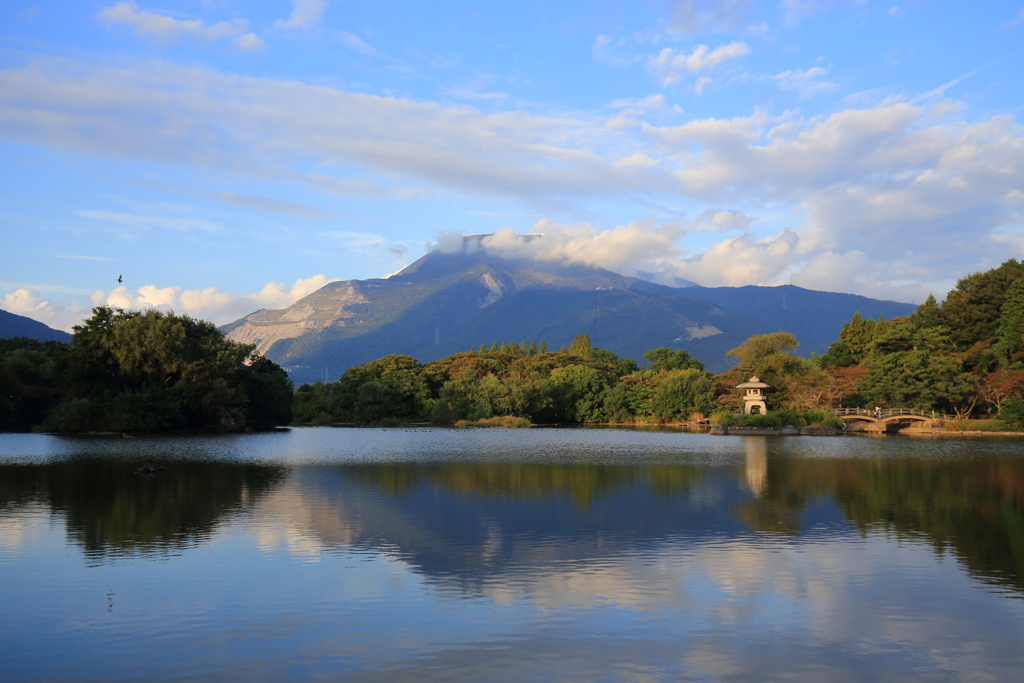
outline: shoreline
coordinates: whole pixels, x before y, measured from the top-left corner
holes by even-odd
[[[836,428],[807,428],[785,427],[778,428],[756,427],[724,427],[720,425],[711,425],[685,422],[679,423],[649,424],[645,423],[593,423],[585,426],[623,427],[640,428],[668,428],[707,433],[711,435],[784,436],[899,436],[926,437],[1000,437],[1024,437],[1024,431],[949,430],[934,427],[920,428],[909,428],[892,432],[861,430],[851,430]]]

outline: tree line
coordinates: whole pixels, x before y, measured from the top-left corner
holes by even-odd
[[[747,419],[748,423],[836,426],[831,410],[840,407],[919,409],[960,417],[997,416],[1007,424],[1024,425],[1024,265],[1011,259],[997,268],[961,279],[940,306],[932,295],[912,315],[888,320],[864,320],[856,313],[824,355],[804,359],[793,353],[800,343],[791,333],[777,332],[754,336],[727,353],[734,367],[716,376],[705,372],[702,364],[681,349],[658,348],[646,353],[647,368],[592,345],[588,335],[578,335],[570,346],[549,353],[544,342],[494,342],[423,365],[410,356],[392,354],[347,370],[337,382],[303,385],[297,390],[293,412],[297,423],[308,424],[352,423],[369,424],[391,421],[419,421],[446,424],[510,417],[533,423],[670,422],[708,418],[727,423],[742,409],[743,399],[734,387],[754,374],[771,386],[767,396],[769,415]]]
[[[794,354],[800,342],[786,331],[755,335],[727,353],[734,366],[714,376],[683,349],[656,348],[643,355],[646,366],[592,345],[589,335],[579,334],[568,347],[549,352],[546,342],[490,342],[427,364],[398,353],[350,368],[336,382],[305,384],[294,391],[283,369],[248,346],[227,340],[211,323],[157,311],[132,312],[102,307],[75,329],[71,344],[20,339],[0,340],[0,431],[37,430],[62,432],[268,429],[283,424],[378,424],[390,422],[471,423],[498,418],[528,423],[659,423],[709,419],[727,423],[743,406],[736,385],[755,375],[770,385],[767,415],[752,419],[765,424],[834,425],[833,407],[911,408],[965,417],[996,416],[1007,424],[1024,425],[1024,265],[1011,259],[999,267],[961,279],[941,305],[932,296],[910,316],[866,321],[855,313],[825,354],[805,359]]]
[[[143,312],[97,307],[91,317],[76,327],[70,344],[15,338],[0,341],[0,431],[90,432],[95,431],[145,432],[212,430],[221,431],[266,430],[291,421],[292,384],[283,370],[273,362],[253,352],[254,347],[227,340],[212,323],[150,309]]]
[[[858,314],[842,328],[838,339],[817,362],[826,375],[820,386],[833,402],[862,407],[903,407],[938,411],[964,418],[980,415],[994,415],[1011,424],[1024,424],[1024,264],[1012,259],[993,269],[962,278],[940,306],[932,295],[911,315],[886,321],[862,320]]]
[[[536,423],[575,423],[685,420],[694,413],[708,414],[714,407],[714,384],[702,364],[684,351],[661,348],[644,354],[649,366],[642,370],[635,361],[592,346],[589,336],[582,333],[569,346],[550,353],[544,343],[497,342],[424,364],[407,355],[394,354],[348,369],[336,383],[303,385],[297,390],[294,412],[297,423],[378,423],[388,421],[418,421],[446,424],[478,421],[500,416],[517,418]]]

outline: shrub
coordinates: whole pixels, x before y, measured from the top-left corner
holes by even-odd
[[[829,410],[808,410],[801,415],[806,424],[802,426],[814,428],[835,428],[842,429],[844,426],[843,420]]]
[[[329,413],[325,411],[321,411],[311,419],[310,424],[314,426],[330,426],[334,421],[334,417]]]
[[[726,427],[732,426],[735,422],[732,412],[724,411],[715,411],[708,418],[710,423]]]
[[[743,415],[737,422],[737,426],[744,427],[773,428],[778,428],[784,425],[781,413],[771,412],[766,414],[761,414]]]
[[[465,420],[459,420],[455,426],[462,428],[471,426],[482,427],[524,428],[532,426],[530,422],[527,418],[513,416],[496,416],[477,420],[472,422]]]
[[[1012,431],[1018,429],[999,420],[992,419],[988,420],[973,419],[971,420],[948,420],[944,422],[943,427],[945,431],[961,432],[966,431],[999,432],[1002,431]]]
[[[1013,397],[1004,404],[998,419],[1005,425],[1016,427],[1024,427],[1024,400],[1018,397]]]

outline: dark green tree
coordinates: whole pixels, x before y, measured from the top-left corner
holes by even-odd
[[[913,408],[924,410],[960,411],[974,383],[974,377],[963,370],[962,362],[954,351],[953,343],[944,327],[919,327],[913,316],[886,321],[877,332],[873,351],[866,362],[867,372],[861,381],[862,395],[869,404]]]
[[[229,430],[262,429],[289,422],[293,390],[283,370],[271,361],[252,355],[253,347],[226,340],[212,323],[151,309],[143,312],[97,307],[92,317],[76,327],[63,370],[65,382],[62,400],[49,415],[45,426],[55,431],[84,431],[93,430],[146,431],[210,429]]]
[[[327,425],[335,420],[330,411],[331,407],[331,392],[333,385],[318,381],[311,384],[303,384],[294,392],[293,409],[293,423],[301,425],[305,424],[322,425]]]
[[[997,337],[992,350],[1004,365],[1024,365],[1024,304],[1024,278],[1014,281],[1006,292],[1003,303],[1000,309],[1000,316],[996,331]]]
[[[848,367],[862,363],[867,356],[871,349],[877,324],[873,319],[863,320],[859,312],[856,312],[849,323],[844,324],[837,341],[833,343],[819,361],[820,367]]]
[[[959,280],[955,289],[949,292],[941,309],[942,322],[950,331],[952,341],[957,349],[965,350],[977,343],[997,338],[1004,299],[1014,282],[1024,278],[1024,264],[1010,258],[999,267],[980,273],[976,273]]]
[[[61,358],[67,351],[68,345],[53,341],[44,342],[27,338],[0,339],[0,422],[0,431],[27,431],[43,422],[47,414],[59,400],[63,379],[60,375]]]
[[[331,412],[338,420],[347,422],[372,423],[387,419],[417,419],[425,412],[429,391],[423,372],[423,366],[413,357],[403,354],[390,354],[373,361],[361,364],[346,371],[336,384],[333,392]]]
[[[693,369],[702,371],[704,367],[702,363],[688,354],[685,350],[675,350],[665,347],[660,347],[647,352],[643,356],[648,363],[649,369],[655,372],[662,372],[672,370],[688,370]]]

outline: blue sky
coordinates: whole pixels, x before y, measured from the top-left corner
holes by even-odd
[[[159,307],[224,324],[261,307],[283,307],[332,280],[384,277],[463,234],[494,234],[487,247],[504,250],[714,286],[787,284],[918,303],[931,292],[941,299],[959,278],[1024,254],[1024,1],[678,0],[507,3],[188,0],[5,1],[0,8],[0,151],[2,155],[0,307],[67,330],[96,306]],[[544,234],[524,245],[513,234]]]

